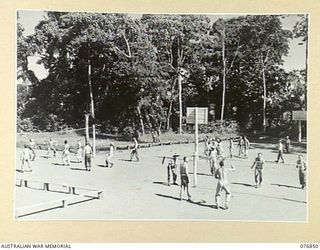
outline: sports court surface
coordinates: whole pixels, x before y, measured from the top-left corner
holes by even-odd
[[[18,218],[18,220],[174,220],[225,220],[236,221],[240,220],[251,221],[288,221],[307,222],[307,189],[303,190],[299,186],[298,172],[295,166],[298,153],[302,153],[306,161],[306,151],[300,147],[293,147],[293,152],[284,156],[287,164],[275,163],[277,156],[276,145],[265,143],[253,143],[247,159],[236,157],[226,159],[226,166],[234,165],[237,171],[229,173],[232,195],[229,210],[214,209],[215,200],[214,199],[217,180],[210,175],[209,166],[206,160],[198,160],[198,184],[196,188],[189,188],[192,197],[190,202],[186,200],[186,195],[181,202],[179,196],[180,187],[173,185],[167,186],[167,159],[162,166],[162,156],[172,156],[175,152],[182,156],[189,156],[190,187],[193,185],[193,168],[191,156],[194,150],[194,144],[169,145],[139,149],[140,162],[128,161],[130,157],[130,150],[115,151],[114,168],[104,168],[105,152],[98,152],[93,161],[93,168],[91,172],[84,171],[84,166],[80,163],[76,163],[76,155],[71,154],[71,166],[63,166],[60,151],[55,158],[51,155],[48,159],[45,150],[37,150],[37,156],[35,161],[31,162],[33,171],[22,173],[16,172],[16,178],[71,185],[92,189],[103,190],[103,198],[55,209]],[[15,206],[19,208],[35,203],[41,203],[61,196],[60,194],[26,188],[16,187]],[[258,152],[262,152],[263,158],[267,161],[264,173],[264,182],[262,188],[255,188],[254,175],[254,170],[250,168]],[[20,167],[20,161],[18,157],[21,149],[17,149],[16,167]],[[199,152],[202,155],[204,144],[200,143]],[[223,143],[225,153],[227,153],[227,142]],[[237,155],[237,149],[235,145],[234,154]],[[222,198],[222,205],[224,200],[224,192]]]

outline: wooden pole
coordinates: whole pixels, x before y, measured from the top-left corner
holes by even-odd
[[[301,125],[301,120],[298,120],[299,131],[298,138],[299,143],[301,143],[302,139]]]
[[[198,141],[198,109],[199,108],[195,107],[195,113],[194,111],[195,117],[195,150],[193,159],[193,163],[194,181],[194,187],[198,186],[197,185],[197,169],[198,151],[198,146],[199,148]]]
[[[86,142],[89,142],[89,114],[86,113],[85,116],[85,130],[86,136],[85,139],[86,137]]]
[[[92,124],[93,132],[92,130],[93,136],[93,157],[95,157],[96,151],[96,140],[95,123],[95,119],[94,104],[93,95],[91,79],[91,67],[90,58],[88,61],[88,81],[90,97],[91,115],[93,119],[93,126]]]
[[[138,105],[137,108],[137,109],[140,123],[142,135],[146,134],[145,133],[145,130],[143,121],[141,111]]]
[[[223,71],[223,84],[222,97],[221,114],[221,119],[220,117],[221,123],[221,127],[223,126],[224,114],[225,104],[226,80],[226,66],[225,49],[225,24],[223,28],[222,39],[222,53]]]
[[[182,79],[181,75],[180,68],[178,68],[178,84],[179,100],[179,133],[181,136],[182,132]]]
[[[267,99],[266,92],[266,84],[265,69],[263,65],[262,75],[263,79],[263,132],[266,132],[266,103]]]

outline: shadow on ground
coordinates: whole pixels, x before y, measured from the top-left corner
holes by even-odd
[[[273,183],[269,185],[271,185],[281,187],[291,188],[298,189],[302,189],[300,187],[288,185],[282,184],[275,184]]]
[[[256,186],[251,184],[245,183],[236,182],[232,182],[231,184],[236,185],[240,185],[248,187],[256,187]]]

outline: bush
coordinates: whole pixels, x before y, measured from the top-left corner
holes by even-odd
[[[46,131],[59,131],[63,129],[63,125],[62,121],[58,119],[57,115],[53,114],[49,114],[47,119],[46,120],[45,125],[46,123]]]
[[[31,132],[35,130],[34,125],[31,120],[30,118],[20,118],[18,115],[17,120],[17,132]]]
[[[294,138],[297,139],[298,133],[298,125],[296,121],[285,121],[281,119],[276,119],[278,120],[273,120],[267,130],[267,135],[274,137],[285,138],[283,137],[290,136],[290,138]],[[305,137],[306,137],[306,128],[304,123],[302,123],[302,136]]]
[[[225,120],[221,125],[221,121],[220,120],[216,120],[211,122],[206,125],[199,124],[199,132],[202,133],[209,133],[228,134],[237,134],[239,131],[239,125],[236,121],[232,120]]]
[[[136,133],[133,127],[131,126],[127,126],[122,130],[121,135],[122,135],[126,137],[132,137],[136,136]]]

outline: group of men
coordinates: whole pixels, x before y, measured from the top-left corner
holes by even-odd
[[[32,171],[30,164],[30,161],[34,161],[36,156],[36,145],[34,140],[30,139],[28,144],[25,144],[23,149],[20,155],[21,165],[19,171],[22,172],[28,171]],[[76,155],[78,163],[81,163],[83,158],[84,158],[85,167],[87,171],[91,171],[91,165],[92,149],[88,142],[86,142],[84,148],[79,138],[77,145],[77,151]],[[69,144],[67,140],[64,140],[64,147],[61,156],[63,165],[70,166],[70,148]],[[51,137],[47,142],[47,156],[49,157],[52,151],[55,158],[57,151],[56,148],[57,144]],[[26,165],[27,171],[25,168]]]
[[[228,210],[231,195],[231,191],[228,181],[228,172],[236,170],[232,164],[230,168],[225,167],[225,158],[221,140],[216,138],[211,139],[207,136],[205,139],[205,147],[204,152],[209,162],[211,175],[215,177],[218,180],[215,197],[216,208],[220,208],[220,197],[223,190],[226,194],[225,204],[224,208]],[[28,144],[25,145],[20,156],[22,163],[20,171],[31,171],[30,162],[35,160],[36,154],[35,150],[36,146],[34,140],[30,139]],[[78,163],[81,163],[83,158],[86,170],[90,172],[92,167],[91,160],[93,153],[92,148],[88,142],[86,142],[84,147],[82,147],[81,140],[79,139],[76,146],[77,150],[76,154]],[[179,166],[180,178],[181,182],[180,187],[180,199],[182,199],[182,191],[186,192],[189,201],[191,197],[189,190],[189,182],[188,157],[184,156],[182,162]],[[265,161],[263,158],[261,153],[258,153],[251,168],[254,169],[254,178],[257,188],[261,186],[263,181],[263,173],[265,166]],[[173,185],[180,185],[177,183],[178,175],[178,163],[177,163],[179,155],[175,153],[171,158],[167,166],[167,179],[168,185],[171,185],[171,177]],[[303,189],[306,187],[306,172],[307,166],[302,155],[299,155],[296,167],[299,171],[299,178],[300,184]],[[278,162],[281,158],[284,163],[283,152],[290,153],[290,140],[288,135],[284,144],[280,139],[278,146],[278,158],[276,162]],[[250,142],[245,136],[241,136],[238,141],[239,155],[243,155],[247,157]],[[61,155],[63,165],[70,166],[70,147],[66,139],[64,142],[64,147]],[[106,156],[106,167],[113,167],[114,164],[112,159],[116,149],[113,143],[110,143],[109,150]],[[133,138],[134,145],[133,146],[130,155],[130,160],[131,162],[135,157],[138,162],[139,160],[138,150],[139,146],[137,139]],[[56,148],[57,144],[51,137],[47,144],[47,153],[48,157],[52,151],[55,158],[57,152]],[[233,157],[234,138],[229,138],[229,158]],[[24,169],[26,164],[27,170]],[[163,158],[164,163],[165,158]]]
[[[220,197],[223,190],[226,194],[225,204],[224,209],[228,209],[231,196],[231,192],[228,180],[228,171],[234,171],[235,169],[233,165],[229,168],[225,166],[224,157],[215,169],[213,169],[213,174],[218,181],[216,189],[215,200],[215,204],[216,202],[215,208],[217,209],[221,208],[220,205]],[[191,195],[189,191],[189,177],[188,162],[189,160],[187,156],[183,157],[183,162],[179,165],[180,179],[181,182],[180,187],[180,200],[182,200],[182,192],[186,193],[188,201],[191,201]],[[173,185],[178,185],[177,181],[178,173],[177,175],[178,170],[178,166],[177,162],[179,155],[175,153],[170,159],[167,166],[168,180],[168,185],[171,186],[171,175],[172,177]],[[164,164],[165,156],[162,161]]]
[[[206,135],[205,142],[204,152],[209,162],[211,175],[215,177],[218,180],[215,197],[216,208],[219,209],[220,205],[220,197],[223,190],[226,194],[225,205],[224,209],[228,209],[231,196],[231,192],[228,180],[228,172],[236,170],[232,164],[230,168],[225,167],[225,160],[221,143],[221,140],[215,138],[211,139]],[[256,188],[261,187],[263,180],[263,174],[266,163],[259,151],[250,169],[254,169],[254,179]],[[179,165],[181,182],[180,187],[180,201],[182,198],[182,191],[185,190],[189,201],[191,197],[189,190],[188,158],[183,156],[183,162]],[[177,163],[179,155],[176,152],[170,159],[167,166],[167,182],[170,187],[171,183],[171,176],[173,185],[178,185],[177,181],[178,175],[178,163]],[[302,189],[306,188],[306,175],[307,165],[302,156],[300,153],[296,165],[299,171],[299,181]],[[247,158],[250,143],[246,136],[241,136],[238,142],[239,151],[239,155],[243,155]],[[278,150],[278,163],[281,158],[284,163],[282,152],[290,153],[290,139],[287,135],[285,142],[279,141]],[[229,137],[229,155],[232,159],[233,139]],[[162,163],[164,163],[165,157],[163,157]]]
[[[76,158],[78,163],[82,163],[84,160],[84,166],[87,171],[91,171],[92,167],[92,162],[91,160],[93,156],[93,150],[89,142],[86,142],[84,148],[82,145],[81,139],[78,139],[76,147]],[[34,161],[36,156],[36,145],[34,140],[30,139],[28,143],[24,145],[24,149],[22,151],[20,155],[20,159],[22,163],[19,171],[22,172],[28,171],[32,171],[30,164],[30,161]],[[70,166],[70,148],[69,144],[67,140],[65,140],[63,149],[61,155],[63,165]],[[113,159],[116,148],[114,144],[110,143],[108,151],[106,155],[105,166],[111,168],[114,164]],[[51,138],[49,138],[47,142],[47,154],[48,158],[53,152],[53,156],[56,157],[57,151],[56,147],[58,143]],[[139,146],[137,139],[133,138],[134,145],[133,146],[130,155],[130,160],[131,162],[135,157],[138,162],[139,160],[138,150]],[[27,167],[27,170],[24,168]]]

